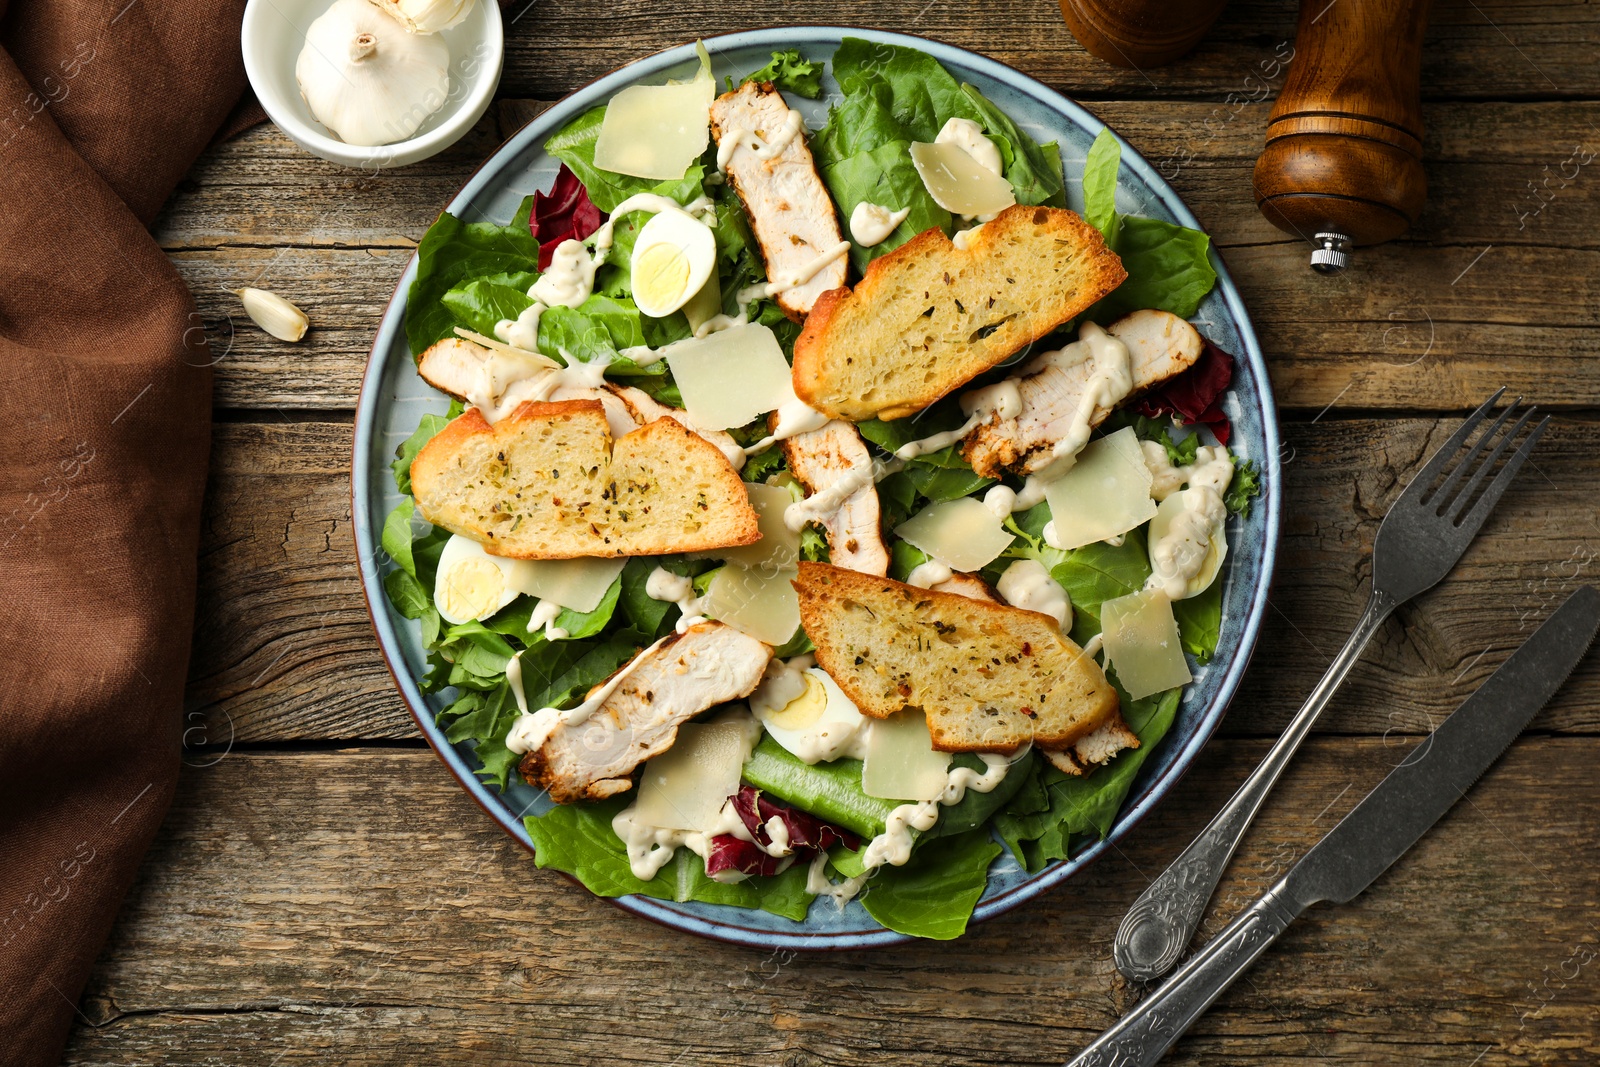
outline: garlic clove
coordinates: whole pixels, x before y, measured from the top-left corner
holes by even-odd
[[[398,20],[409,32],[427,34],[435,33],[458,26],[473,9],[477,0],[371,0],[371,2]]]
[[[449,98],[449,48],[438,34],[409,32],[399,19],[386,14],[387,8],[366,0],[337,0],[306,29],[305,44],[296,61],[296,77],[303,97],[313,116],[346,143],[365,147],[388,144],[409,139]]]
[[[303,338],[309,327],[309,319],[297,306],[274,293],[257,288],[246,287],[230,291],[240,298],[246,312],[255,324],[275,338],[289,342],[297,342]]]

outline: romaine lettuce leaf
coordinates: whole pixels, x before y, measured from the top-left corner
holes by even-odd
[[[894,209],[910,208],[911,214],[884,242],[870,248],[852,246],[852,259],[858,269],[929,228],[949,229],[954,219],[931,199],[908,155],[911,141],[932,142],[948,119],[959,116],[980,124],[999,150],[1004,172],[1020,204],[1064,204],[1059,152],[1054,144],[1039,146],[973,86],[960,84],[935,58],[914,49],[845,37],[833,58],[833,73],[844,95],[810,143],[819,168],[843,218],[848,219],[859,203],[872,202]]]
[[[452,335],[457,319],[443,301],[444,295],[466,280],[496,275],[520,275],[537,270],[539,244],[531,234],[529,222],[533,204],[532,196],[525,198],[511,222],[503,226],[489,222],[468,222],[443,212],[417,245],[417,273],[409,290],[405,310],[405,327],[412,355],[418,356],[433,342]]]
[[[1140,767],[1172,725],[1182,692],[1177,688],[1133,702],[1119,689],[1123,718],[1140,739],[1140,748],[1123,751],[1103,766],[1084,776],[1071,776],[1041,762],[1037,782],[1048,802],[1048,808],[1038,810],[1038,790],[1019,790],[1017,801],[995,815],[993,827],[1018,859],[1029,871],[1037,871],[1048,863],[1068,857],[1071,836],[1089,834],[1101,837],[1108,833]]]
[[[1215,652],[1220,635],[1223,582],[1220,576],[1205,591],[1193,597],[1173,602],[1174,615],[1178,625],[1181,642],[1185,652],[1195,656],[1200,664],[1207,664]]]
[[[598,802],[556,806],[543,815],[526,817],[524,823],[535,845],[535,861],[540,868],[552,868],[570,873],[598,896],[611,897],[635,893],[678,902],[693,900],[761,909],[798,921],[804,919],[813,899],[805,890],[807,867],[799,863],[777,875],[724,884],[707,877],[701,857],[682,847],[656,877],[646,882],[633,875],[624,845],[611,828],[612,819],[631,801],[632,796],[621,796]]]
[[[1114,197],[1120,161],[1120,145],[1109,129],[1101,130],[1086,159],[1084,178],[1084,217],[1104,234],[1108,244],[1119,256],[1129,277],[1114,291],[1091,308],[1087,315],[1095,321],[1105,323],[1134,310],[1154,307],[1188,319],[1215,284],[1216,272],[1209,262],[1209,237],[1200,231],[1145,217],[1120,215],[1115,208]]]
[[[885,927],[908,935],[940,940],[954,939],[964,933],[971,913],[986,886],[988,868],[1003,850],[985,828],[925,841],[905,866],[883,868],[872,880],[860,899],[866,911]]]

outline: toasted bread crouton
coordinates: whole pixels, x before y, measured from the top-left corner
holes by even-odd
[[[866,715],[882,719],[908,706],[924,711],[936,750],[955,752],[1013,752],[1028,742],[1060,750],[1105,724],[1118,710],[1118,696],[1095,661],[1059,631],[1056,620],[1040,613],[916,587],[823,564],[801,562],[796,582],[804,630],[815,644],[817,661]]]
[[[1100,233],[1074,213],[1063,209],[1014,205],[977,230],[965,249],[958,249],[941,230],[929,230],[871,263],[857,287],[831,290],[817,301],[794,348],[793,386],[799,399],[833,417],[859,421],[875,417],[892,420],[912,415],[1076,316],[1127,277],[1117,256],[1107,248]]]
[[[410,469],[418,511],[431,523],[478,541],[496,555],[528,559],[651,555],[745,545],[760,539],[757,517],[739,476],[718,449],[671,418],[658,419],[613,441],[602,404],[595,400],[527,402],[492,427],[476,408],[455,419],[420,451]]]

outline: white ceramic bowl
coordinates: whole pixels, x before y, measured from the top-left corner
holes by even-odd
[[[504,54],[503,22],[497,0],[479,0],[469,16],[459,25],[442,33],[451,57],[449,96],[444,106],[430,117],[412,138],[385,146],[361,146],[345,143],[314,118],[300,92],[294,72],[307,27],[328,8],[333,0],[249,0],[243,18],[241,41],[247,76],[264,110],[280,129],[304,149],[331,162],[372,170],[406,165],[431,157],[460,139],[486,111],[500,78]]]

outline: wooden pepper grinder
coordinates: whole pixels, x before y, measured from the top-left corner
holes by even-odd
[[[1269,118],[1265,148],[1254,169],[1254,191],[1262,214],[1281,230],[1314,240],[1310,266],[1321,273],[1335,273],[1346,268],[1352,246],[1380,243],[1398,236],[1416,222],[1425,203],[1426,185],[1421,159],[1420,54],[1430,0],[1302,0],[1294,60]]]

